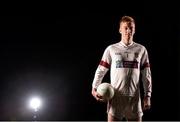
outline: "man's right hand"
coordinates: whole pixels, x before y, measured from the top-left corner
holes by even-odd
[[[92,88],[92,92],[91,92],[94,97],[97,101],[104,102],[107,100],[103,99],[103,97],[97,93],[97,89],[96,88]]]

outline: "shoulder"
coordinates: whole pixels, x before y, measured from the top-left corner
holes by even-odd
[[[139,48],[143,50],[146,50],[146,47],[143,45],[139,43],[135,42],[134,41],[134,46]]]
[[[106,50],[110,50],[118,47],[119,45],[119,43],[112,43],[114,44],[110,44],[110,45],[106,47]]]

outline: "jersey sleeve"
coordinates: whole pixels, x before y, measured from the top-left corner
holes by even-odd
[[[151,72],[149,60],[148,53],[146,49],[145,47],[145,49],[142,56],[141,65],[141,69],[142,79],[144,91],[144,95],[147,96],[151,97],[152,89],[152,81]]]
[[[101,84],[101,83],[103,79],[103,78],[109,69],[110,68],[111,60],[110,51],[109,47],[107,47],[104,52],[100,62],[96,70],[92,85],[93,88],[97,88],[98,85]]]

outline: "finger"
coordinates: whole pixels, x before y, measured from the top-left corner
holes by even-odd
[[[103,97],[99,95],[96,96],[100,99],[103,99]]]
[[[152,107],[149,105],[148,104],[147,109],[150,109]]]
[[[104,99],[99,99],[100,102],[106,102],[106,100]]]
[[[151,108],[151,106],[149,105],[144,105],[143,110],[147,110]]]
[[[105,102],[106,100],[101,98],[97,98],[97,101],[101,102]]]

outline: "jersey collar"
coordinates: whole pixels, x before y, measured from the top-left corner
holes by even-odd
[[[121,42],[119,43],[125,47],[131,47],[129,46],[133,45],[134,42],[133,41],[128,45],[124,44],[123,41],[119,41]]]

